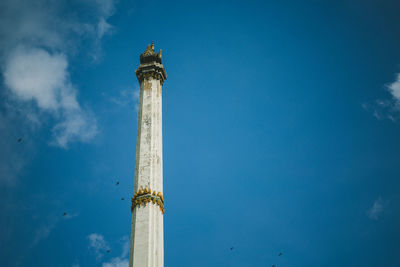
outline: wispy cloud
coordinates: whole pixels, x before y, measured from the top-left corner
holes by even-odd
[[[383,99],[378,99],[372,104],[367,104],[365,103],[361,105],[366,111],[371,111],[374,117],[379,120],[388,119],[394,122],[400,121],[400,73],[397,73],[394,82],[385,85],[386,90],[390,93],[390,97]]]
[[[388,88],[391,94],[394,99],[395,103],[396,101],[399,106],[400,104],[400,74],[399,72],[396,76],[396,80],[392,83],[388,85]]]
[[[118,257],[117,258],[113,258],[110,262],[107,262],[102,264],[102,267],[128,267],[129,265],[129,261],[126,257],[126,259],[122,259]]]
[[[368,217],[372,220],[378,220],[379,216],[383,211],[383,202],[381,198],[380,197],[376,200],[375,200],[372,206],[367,212]]]
[[[109,97],[109,100],[113,103],[119,106],[129,108],[134,108],[135,111],[138,112],[139,106],[139,100],[140,92],[139,87],[134,87],[136,88],[131,88],[120,90],[119,95],[115,96]]]
[[[34,240],[32,246],[33,246],[37,245],[40,241],[46,239],[53,230],[55,228],[56,222],[52,221],[53,222],[49,222],[49,224],[45,225],[42,226],[35,231],[34,236]]]
[[[5,52],[10,51],[15,47],[22,44],[37,47],[44,47],[53,51],[68,51],[69,54],[76,52],[76,48],[80,45],[82,40],[91,41],[90,43],[85,42],[85,45],[96,46],[106,34],[112,33],[113,26],[106,21],[115,13],[115,0],[94,0],[74,1],[75,7],[73,10],[67,8],[70,1],[64,0],[53,1],[41,0],[32,1],[26,0],[2,0],[0,3],[0,36],[0,49],[4,57]]]
[[[103,235],[97,233],[93,233],[88,236],[89,242],[89,248],[95,252],[96,258],[97,260],[101,259],[110,247],[107,241],[105,240]],[[111,260],[102,263],[102,267],[128,267],[129,263],[128,255],[129,253],[129,240],[127,236],[125,236],[121,239],[122,245],[122,251],[120,256],[112,258]]]
[[[118,257],[113,258],[108,262],[104,262],[102,265],[102,267],[128,267],[129,265],[128,252],[129,254],[129,240],[127,236],[126,236],[122,238],[123,243],[122,248],[122,252],[120,256]]]
[[[95,0],[98,8],[97,23],[95,29],[96,38],[95,41],[94,53],[91,54],[93,61],[97,61],[101,60],[101,47],[100,43],[104,36],[111,34],[114,30],[113,26],[107,22],[108,18],[114,14],[115,10],[115,0]]]
[[[115,10],[115,5],[114,0],[95,0],[98,4],[99,8],[99,17],[97,25],[97,36],[100,40],[105,34],[110,34],[113,28],[107,21],[108,18],[114,14]]]
[[[105,240],[103,235],[97,233],[93,233],[88,236],[89,242],[89,249],[93,250],[95,253],[97,259],[99,259],[103,257],[105,252],[110,249],[110,248],[108,244]]]
[[[50,234],[56,227],[59,222],[63,220],[68,220],[76,217],[80,214],[78,213],[74,213],[72,214],[68,214],[64,216],[60,217],[62,215],[56,216],[53,215],[48,218],[47,223],[43,225],[37,229],[36,230],[34,234],[34,238],[33,242],[31,246],[35,246],[41,241],[47,238]]]

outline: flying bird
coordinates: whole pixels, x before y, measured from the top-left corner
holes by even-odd
[[[110,250],[105,251],[108,253],[110,253]]]
[[[123,196],[121,199],[122,200],[124,200]]]
[[[234,248],[235,247],[230,247],[231,252]]]
[[[65,212],[64,211],[63,216],[66,216],[68,214]]]
[[[117,180],[116,185],[119,185],[121,183],[118,181]]]
[[[22,138],[18,138],[18,142],[22,142]]]
[[[278,256],[282,256],[283,254],[281,251],[278,255]]]

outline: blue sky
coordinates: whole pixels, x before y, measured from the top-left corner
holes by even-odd
[[[164,222],[166,266],[354,266],[400,266],[400,20],[400,4],[395,1],[131,1],[120,0],[25,1],[2,0],[0,7],[0,266],[126,266],[131,219],[129,200],[132,194],[137,124],[138,84],[134,72],[139,64],[139,56],[152,40],[163,53],[163,60],[168,76],[163,89],[164,192],[166,203]]]

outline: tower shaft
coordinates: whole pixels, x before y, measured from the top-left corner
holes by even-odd
[[[131,238],[129,267],[164,267],[163,225],[164,201],[163,197],[162,132],[162,86],[163,82],[166,78],[166,74],[161,61],[161,50],[158,54],[154,52],[154,45],[150,45],[140,57],[141,64],[136,72],[140,85],[140,92],[138,126],[136,150],[134,193],[132,200],[132,215]]]

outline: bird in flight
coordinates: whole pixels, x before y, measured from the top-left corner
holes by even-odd
[[[110,250],[105,251],[108,253],[110,253]]]
[[[283,254],[281,251],[278,255],[278,256],[282,256]]]
[[[121,199],[122,200],[124,200],[123,196]]]
[[[235,247],[230,247],[231,252],[234,248]]]
[[[22,142],[22,138],[18,138],[18,142]]]
[[[66,216],[68,214],[65,212],[64,211],[63,216]]]
[[[117,180],[116,185],[119,185],[121,183],[118,181]]]

